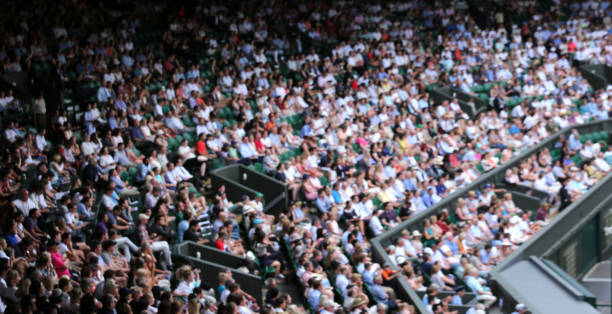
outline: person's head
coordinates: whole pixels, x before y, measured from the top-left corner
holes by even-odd
[[[29,191],[26,189],[22,189],[20,192],[20,199],[23,201],[27,201],[27,200],[29,196]]]
[[[116,300],[114,296],[110,294],[105,294],[102,298],[102,305],[103,309],[111,310],[115,308],[116,302]]]
[[[18,271],[14,269],[10,269],[7,274],[6,283],[9,287],[16,287],[21,278],[19,273]]]
[[[105,240],[102,244],[102,250],[105,252],[113,252],[116,244],[115,245],[115,241],[111,240]]]
[[[49,252],[53,253],[57,252],[59,248],[58,246],[58,242],[56,242],[56,241],[52,239],[47,242],[47,248]]]
[[[100,211],[97,217],[98,221],[100,221],[104,223],[106,223],[108,222],[108,218],[107,213],[106,211]]]
[[[59,279],[58,286],[63,292],[67,293],[71,291],[73,287],[72,286],[71,280],[68,276],[64,275]]]
[[[192,232],[196,232],[198,230],[199,226],[199,225],[198,221],[194,220],[191,220],[189,224],[189,228]]]
[[[374,283],[378,285],[381,285],[383,283],[383,279],[382,276],[378,275],[374,278]]]

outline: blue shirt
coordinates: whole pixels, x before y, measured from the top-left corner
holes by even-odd
[[[127,67],[132,67],[134,63],[133,59],[128,55],[123,55],[121,59],[124,66],[125,65]]]
[[[445,241],[445,243],[450,249],[453,253],[455,255],[459,253],[458,249],[458,245],[457,243],[453,241],[449,241],[447,238]]]
[[[461,297],[456,294],[452,296],[450,304],[453,305],[463,305],[463,303]]]
[[[580,142],[579,137],[572,134],[569,138],[568,145],[570,150],[580,150],[581,146],[582,148],[582,143]]]
[[[128,110],[127,109],[127,105],[124,100],[116,100],[115,103],[116,108],[122,111]]]
[[[308,298],[308,302],[310,305],[312,309],[318,309],[319,305],[319,301],[321,293],[319,290],[313,290],[309,293]]]
[[[13,248],[17,247],[17,237],[13,234],[6,233],[4,236],[4,237],[6,241],[8,246]]]
[[[144,136],[141,129],[138,127],[132,127],[131,131],[131,135],[133,139],[139,140],[144,138]]]
[[[110,129],[113,130],[117,129],[119,127],[117,121],[115,117],[110,117],[108,120],[108,124]]]
[[[245,143],[241,143],[239,146],[239,152],[242,158],[250,158],[256,156],[257,153],[253,151],[253,150],[249,144]]]
[[[300,133],[300,137],[311,136],[313,132],[313,131],[309,124],[305,124],[302,128]]]
[[[433,205],[434,202],[433,201],[430,195],[426,192],[421,196],[421,200],[425,207],[427,207],[427,208]]]
[[[369,285],[374,285],[374,274],[375,274],[372,270],[368,271],[367,270],[361,273],[363,281],[363,282]]]
[[[178,225],[178,239],[179,243],[183,241],[185,230],[186,232],[189,227],[189,221],[188,221],[184,219]]]
[[[472,276],[466,276],[466,277],[465,281],[467,286],[473,291],[476,292],[480,291],[482,292],[486,291],[478,281],[476,277]]]
[[[316,199],[316,204],[319,209],[323,212],[326,212],[330,210],[333,204],[331,202],[328,198],[323,199],[319,198]]]
[[[115,185],[114,193],[118,193],[117,194],[121,193],[124,189],[125,188],[123,184],[123,183],[119,177],[115,176],[111,176],[110,180],[111,179],[114,183],[115,182],[116,187]]]
[[[521,133],[520,132],[521,130],[519,129],[517,125],[513,124],[509,129],[509,133],[514,135],[515,134]]]
[[[378,301],[385,302],[389,301],[388,300],[388,298],[386,294],[380,285],[374,285],[370,287],[371,292],[374,297],[378,299]]]
[[[77,206],[77,211],[80,217],[81,216],[85,216],[86,218],[90,218],[91,216],[91,214],[87,209],[85,205],[86,204],[80,203]]]
[[[443,195],[446,191],[447,189],[444,185],[440,183],[441,184],[439,184],[435,186],[437,194],[439,195]]]
[[[405,189],[409,191],[413,191],[417,189],[415,183],[414,185],[414,181],[410,178],[407,178],[403,180],[403,184]]]
[[[480,259],[483,264],[487,264],[490,260],[491,258],[491,254],[486,251],[485,249],[481,249],[480,255]]]
[[[150,170],[148,166],[143,163],[142,165],[141,163],[136,174],[136,176],[135,180],[138,182],[143,182],[145,179]]]
[[[335,203],[337,204],[342,202],[342,198],[338,191],[334,190],[332,192],[332,196],[334,200]]]

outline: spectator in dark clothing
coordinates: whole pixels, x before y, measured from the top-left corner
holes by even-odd
[[[545,221],[548,217],[550,205],[548,203],[544,203],[537,211],[535,217],[534,216],[535,221]]]
[[[164,241],[170,241],[172,237],[173,233],[173,231],[169,229],[167,219],[164,215],[159,215],[155,217],[154,223],[151,227],[150,232],[152,237],[158,236],[162,237]]]
[[[569,183],[569,179],[566,179],[563,183],[563,185],[559,192],[561,203],[560,207],[559,208],[559,212],[563,211],[566,207],[570,205],[572,201],[572,197],[567,187],[568,183]]]

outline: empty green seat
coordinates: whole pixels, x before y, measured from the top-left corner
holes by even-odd
[[[182,121],[185,126],[189,128],[191,127],[195,127],[195,124],[192,119],[188,118],[183,118]]]
[[[599,131],[598,138],[599,138],[598,141],[603,141],[607,143],[609,143],[609,133],[606,131],[601,131],[600,133]]]
[[[217,169],[222,167],[225,166],[225,161],[221,158],[215,158],[217,159],[213,159],[212,164],[213,169]]]
[[[120,175],[120,179],[123,181],[129,181],[130,175],[131,174],[127,171],[122,171]]]
[[[575,154],[571,159],[575,164],[579,166],[582,165],[583,161],[580,155],[581,154]]]
[[[479,85],[475,85],[475,86],[470,87],[470,90],[475,93],[479,93],[483,92],[483,86]]]
[[[258,171],[256,172],[264,173],[265,171],[263,164],[260,162],[256,162],[253,166],[254,170]]]

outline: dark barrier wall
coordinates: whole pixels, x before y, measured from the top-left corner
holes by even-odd
[[[218,274],[222,271],[226,270],[228,267],[193,257],[187,256],[179,256],[189,263],[195,268],[200,270],[200,279],[211,287],[216,287],[219,285],[218,278]],[[263,283],[261,277],[235,270],[236,269],[231,269],[233,279],[240,285],[240,288],[255,298],[261,304],[263,297],[262,293]]]
[[[262,193],[264,202],[264,209],[266,213],[273,215],[277,215],[287,209],[289,204],[287,189],[286,185],[282,182],[271,177],[253,170],[240,164],[236,164],[211,171],[212,183],[213,187],[216,191],[223,183],[226,187],[226,193],[229,199],[233,202],[237,202],[241,200],[242,195],[246,194],[253,198],[257,192]]]
[[[539,208],[542,202],[541,202],[543,198],[521,192],[513,191],[515,190],[510,190],[511,195],[512,193],[512,198],[516,206],[524,211],[537,211]]]
[[[31,90],[31,86],[28,72],[23,72],[13,72],[2,74],[1,78],[3,82],[11,86],[15,93],[20,93],[23,95],[29,95],[35,92]]]
[[[598,65],[583,65],[578,68],[581,74],[589,83],[595,90],[606,88],[609,83],[612,82],[612,68],[603,64]]]
[[[228,268],[236,269],[247,264],[246,258],[234,254],[219,250],[213,247],[203,245],[190,241],[186,241],[178,245],[176,249],[178,254],[187,257],[196,257],[199,251],[201,259],[214,263],[222,265]]]
[[[234,165],[226,167],[221,168],[211,171],[210,174],[213,188],[216,192],[221,185],[225,185],[226,189],[226,194],[228,199],[233,202],[237,202],[241,200],[242,195],[246,194],[250,196],[250,197],[254,197],[257,191],[245,186],[240,183],[240,171],[239,166]]]
[[[612,132],[612,120],[609,119],[566,128],[557,132],[537,145],[527,149],[516,156],[512,160],[481,176],[472,183],[461,190],[450,195],[432,207],[411,217],[394,228],[371,240],[373,258],[377,261],[393,264],[386,254],[385,248],[391,244],[392,240],[400,236],[402,230],[406,229],[411,230],[422,229],[424,219],[439,213],[444,209],[454,210],[454,205],[457,199],[464,197],[468,191],[480,189],[487,183],[497,183],[502,181],[506,170],[517,166],[526,158],[546,148],[551,148],[561,135],[567,136],[574,128],[581,134],[587,134],[602,131]],[[395,291],[400,295],[407,295],[420,313],[428,313],[421,301],[405,280],[399,280]],[[518,251],[502,262],[496,269],[514,260],[519,260]],[[609,184],[610,174],[588,193],[583,198],[592,193],[603,184]],[[579,200],[565,210],[560,217],[567,215],[583,201]],[[543,235],[543,230],[527,242],[534,241]],[[603,198],[593,198],[594,204],[599,204]],[[544,231],[562,219],[556,218],[551,225],[547,226]],[[555,237],[551,237],[553,241],[557,241],[563,237],[557,234]],[[612,253],[610,247],[605,247],[606,254]],[[609,195],[612,190],[612,186],[607,186]],[[612,214],[611,212],[610,224],[612,226]],[[575,217],[580,217],[585,213],[581,213]],[[534,193],[545,193],[540,191],[534,191]],[[565,226],[573,226],[574,222]],[[612,246],[612,238],[608,243]],[[524,186],[518,188],[527,190]],[[523,250],[524,245],[518,250]],[[528,256],[534,254],[524,254]]]
[[[468,114],[473,117],[477,116],[480,112],[484,111],[489,105],[479,98],[464,92],[458,88],[450,87],[436,88],[432,93],[433,97],[434,103],[442,103],[442,101],[446,100],[450,101],[456,97],[462,110]],[[471,101],[474,103],[474,109],[467,103]]]

